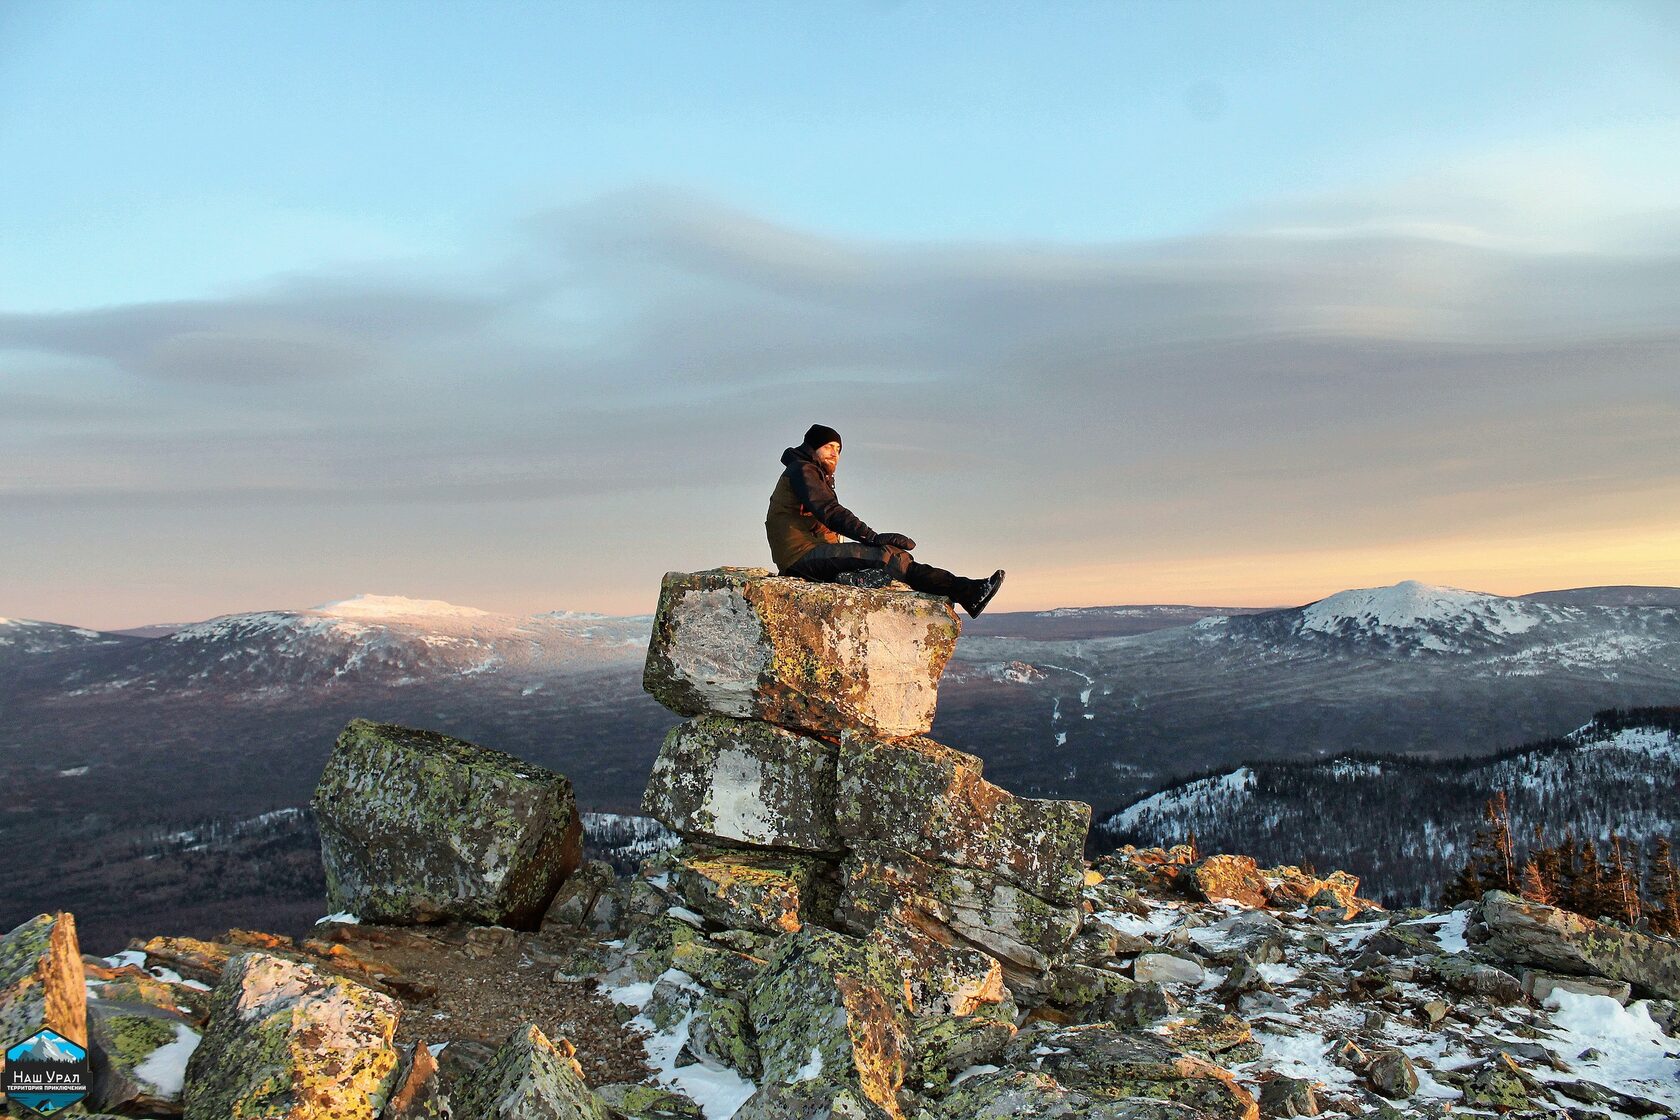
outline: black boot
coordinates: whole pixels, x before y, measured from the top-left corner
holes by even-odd
[[[971,618],[978,618],[1001,586],[1005,577],[1005,570],[999,569],[990,577],[983,581],[966,580],[965,582],[977,585],[977,590],[973,595],[957,600]]]

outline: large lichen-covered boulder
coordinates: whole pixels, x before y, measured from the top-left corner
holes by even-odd
[[[842,739],[837,766],[836,818],[839,831],[851,847],[863,842],[907,851],[934,862],[986,871],[1041,898],[1067,906],[1076,902],[1084,882],[1083,852],[1091,817],[1091,806],[1077,801],[1019,798],[982,778],[980,759],[924,738],[889,743],[849,734]]]
[[[690,907],[727,928],[773,933],[794,933],[812,919],[828,917],[836,892],[827,880],[832,873],[831,866],[811,856],[796,853],[745,851],[691,846],[678,853],[671,872],[673,887]]]
[[[906,1038],[902,1010],[902,981],[895,968],[863,941],[813,925],[780,939],[753,985],[748,1004],[759,1051],[763,1083],[817,1080],[855,1088],[894,1120],[903,1118],[896,1096],[904,1082]]]
[[[563,881],[581,860],[581,820],[567,778],[510,755],[437,733],[356,719],[340,734],[311,801],[321,837],[330,908],[386,924],[417,924],[451,920],[534,929]]]
[[[913,914],[915,924],[933,923],[1000,959],[1018,996],[1020,976],[1008,969],[1044,974],[1060,958],[1079,930],[1083,911],[1077,906],[1060,906],[1037,897],[990,872],[934,864],[903,852],[861,845],[841,862],[842,898],[836,915],[848,929],[866,933],[884,918]]]
[[[92,1082],[87,1103],[98,1110],[178,1114],[181,1108],[182,1076],[187,1059],[199,1043],[200,1034],[179,1015],[143,1003],[123,1004],[92,998],[88,1004],[90,1036],[89,1042]]]
[[[61,912],[54,914],[42,914],[18,925],[0,938],[0,1044],[7,1046],[46,1028],[83,1045],[87,1040],[85,973],[72,913]],[[4,1055],[0,1052],[0,1069],[4,1068]]]
[[[1529,902],[1509,893],[1494,891],[1486,894],[1478,905],[1469,932],[1484,954],[1511,964],[1545,968],[1565,974],[1594,975],[1630,983],[1639,994],[1662,999],[1680,999],[1680,941],[1622,930],[1555,907]]]
[[[392,1042],[401,1005],[395,1000],[342,977],[322,975],[310,966],[254,951],[231,958],[212,995],[210,1017],[202,1039],[187,1062],[184,1107],[185,1120],[225,1120],[229,1117],[261,1117],[279,1120],[374,1120],[387,1100],[397,1073],[398,1053]]]
[[[889,590],[867,590],[769,575],[765,569],[720,568],[696,573],[667,573],[663,582],[644,674],[644,688],[665,706],[684,716],[707,714],[756,719],[831,736],[853,729],[889,739],[925,734],[934,718],[938,682],[955,647],[959,626],[948,601],[939,597]]]
[[[586,1086],[573,1046],[566,1040],[550,1041],[536,1025],[528,1023],[516,1029],[497,1051],[491,1060],[451,1095],[454,1114],[458,1120],[613,1120],[605,1104]]]
[[[836,748],[832,744],[761,721],[702,715],[670,730],[654,763],[643,797],[643,810],[686,838],[722,840],[769,847],[836,853],[844,848],[835,825]]]

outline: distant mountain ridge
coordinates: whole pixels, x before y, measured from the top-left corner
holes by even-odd
[[[1309,860],[1319,865],[1359,867],[1367,892],[1399,904],[1430,904],[1461,863],[1479,825],[1481,804],[1496,792],[1506,792],[1519,847],[1540,827],[1554,844],[1566,829],[1602,845],[1613,831],[1637,846],[1662,835],[1680,841],[1680,707],[1604,712],[1569,734],[1484,758],[1445,760],[1349,754],[1306,762],[1259,762],[1178,783],[1098,819],[1094,843],[1099,849],[1123,843],[1172,844],[1194,836],[1204,850],[1249,850],[1263,861]]]

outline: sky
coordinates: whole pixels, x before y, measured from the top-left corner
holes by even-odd
[[[969,575],[1010,571],[993,611],[1114,603],[1290,605],[1405,578],[1502,594],[1680,579],[1680,6],[1662,3],[762,3],[92,3],[21,0],[0,12],[0,615],[115,629],[389,593],[504,611],[650,612],[663,571],[769,563],[761,522],[783,451],[816,421],[843,433],[839,498],[874,528],[914,536],[919,559]]]

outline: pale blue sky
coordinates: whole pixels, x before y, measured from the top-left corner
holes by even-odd
[[[0,586],[0,614],[112,626],[383,591],[510,609],[637,609],[664,568],[762,560],[755,529],[780,449],[813,418],[850,429],[846,499],[870,520],[941,542],[934,563],[1019,571],[1000,609],[1096,601],[1291,602],[1393,575],[1517,591],[1573,582],[1662,582],[1673,545],[1634,512],[1680,491],[1680,464],[1628,435],[1673,418],[1680,300],[1680,4],[808,4],[24,3],[0,5],[0,449],[0,529],[39,558]],[[450,527],[475,542],[467,557],[322,559],[325,541],[367,522]],[[987,539],[892,469],[905,447],[980,496],[1022,539]],[[1589,534],[1568,570],[1472,561],[1572,533]],[[1600,472],[1540,467],[1548,434],[1570,424]],[[678,519],[669,538],[624,514],[624,487]],[[1341,473],[1375,423],[1395,462]],[[646,560],[605,563],[573,539],[577,528]],[[668,484],[633,467],[665,455],[694,464]],[[1382,519],[1324,515],[1325,506],[1368,509],[1371,486],[1388,493]],[[250,512],[280,491],[290,512],[282,521]],[[1088,491],[1092,446],[1113,470]],[[743,526],[720,527],[685,485]]]

